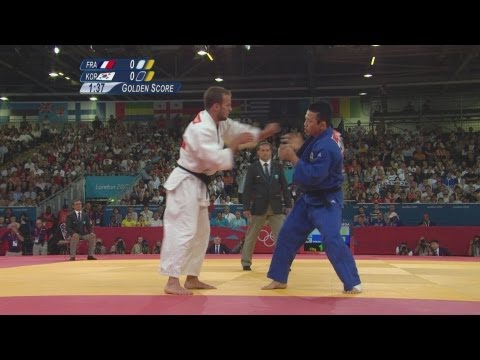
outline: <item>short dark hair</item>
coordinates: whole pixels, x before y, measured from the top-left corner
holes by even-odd
[[[324,121],[327,123],[327,126],[331,126],[331,121],[332,113],[331,109],[330,104],[327,103],[323,101],[313,103],[309,106],[308,110],[314,113],[316,113],[317,122]]]
[[[273,150],[273,145],[270,143],[266,141],[261,141],[263,142],[258,143],[256,147],[256,151],[258,151],[260,147],[264,145],[268,145],[273,153],[274,148]]]
[[[231,92],[222,87],[214,86],[212,86],[207,89],[204,94],[204,103],[205,107],[207,110],[211,108],[215,103],[217,103],[221,104],[223,101],[223,95],[227,95],[231,96]]]

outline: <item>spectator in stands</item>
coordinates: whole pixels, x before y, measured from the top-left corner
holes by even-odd
[[[370,214],[370,221],[371,223],[374,219],[378,218],[378,214],[382,214],[381,209],[380,211],[379,203],[377,202],[375,202],[371,213]]]
[[[406,241],[402,241],[396,248],[396,254],[399,255],[408,256],[412,256],[413,254],[412,250],[409,248]]]
[[[8,146],[7,148],[6,144],[0,144],[0,163],[2,163],[6,162],[7,155],[9,151]]]
[[[149,226],[154,227],[158,227],[163,226],[163,221],[160,217],[160,212],[158,211],[156,212],[155,212],[152,219],[150,220],[149,225]]]
[[[432,240],[430,243],[431,253],[432,251],[432,256],[451,256],[451,254],[447,248],[439,246],[439,241],[437,240]]]
[[[124,227],[135,227],[137,226],[137,222],[133,217],[133,212],[128,212],[126,218],[122,221],[121,226]]]
[[[149,222],[146,221],[144,217],[144,215],[140,214],[136,223],[136,226],[139,227],[146,227],[150,226]]]
[[[159,204],[163,204],[164,200],[164,196],[161,195],[160,190],[156,189],[154,189],[153,198],[152,196],[151,202],[154,203]]]
[[[235,213],[235,218],[229,222],[229,226],[232,228],[245,227],[247,224],[245,219],[241,217],[241,213],[238,209]]]
[[[153,212],[150,210],[148,205],[144,205],[143,209],[144,210],[140,212],[140,215],[143,215],[143,217],[146,222],[150,222],[150,221],[153,217]]]
[[[230,212],[230,208],[229,206],[225,206],[224,208],[224,212],[223,217],[229,222],[235,219],[235,214],[234,214]]]
[[[226,171],[224,177],[223,175],[224,190],[226,195],[228,196],[232,194],[233,192],[234,180],[235,180],[230,171]]]
[[[137,221],[138,217],[138,214],[134,211],[133,207],[128,207],[127,210],[127,217],[129,213],[130,214],[132,215],[131,218],[136,221]]]
[[[116,124],[116,120],[112,114],[111,114],[108,120],[108,125],[110,130],[113,130],[114,129]]]
[[[216,199],[215,194],[211,194],[210,196],[210,200],[208,208],[208,212],[210,217],[214,215],[213,214],[215,207],[215,203]]]
[[[395,212],[393,212],[388,215],[388,221],[386,222],[386,226],[402,226],[402,223],[400,219],[398,214]]]
[[[357,216],[357,220],[353,222],[353,227],[367,227],[368,225],[365,215],[361,214],[360,214],[358,215]]]
[[[207,254],[227,254],[231,253],[231,250],[225,245],[221,243],[222,240],[220,236],[215,236],[214,238],[214,242],[207,250]]]
[[[95,118],[93,122],[92,121],[92,126],[93,130],[99,130],[101,128],[102,124],[102,123],[97,115],[96,117],[95,115]]]
[[[382,227],[386,226],[386,224],[383,218],[383,214],[382,213],[378,213],[376,218],[375,218],[372,220],[370,225],[373,226]]]
[[[83,210],[89,217],[92,210],[92,206],[90,202],[86,202],[83,208]]]
[[[56,220],[54,215],[52,212],[51,206],[47,206],[45,212],[44,211],[41,215],[42,220],[49,231],[53,231],[54,226],[56,222]]]
[[[369,199],[369,202],[377,204],[379,203],[383,203],[385,201],[378,195],[380,194],[376,192],[374,193],[373,194],[373,195],[371,199]]]
[[[382,117],[376,127],[376,136],[382,139],[385,134],[386,129],[385,122],[385,121]],[[340,131],[342,134],[343,136],[343,131]],[[343,122],[343,117],[342,120]]]
[[[113,214],[112,214],[109,225],[107,226],[112,227],[121,227],[121,222],[118,222],[118,218]]]
[[[385,222],[388,222],[389,217],[390,219],[390,214],[395,212],[395,206],[394,204],[390,204],[389,206],[388,204],[388,211],[384,214],[383,215],[383,220],[385,220]]]
[[[229,225],[229,224],[228,220],[224,218],[224,213],[220,211],[218,211],[215,218],[212,219],[210,223],[212,227],[213,226],[219,226],[228,227]]]
[[[116,206],[113,210],[113,215],[111,216],[115,216],[116,220],[116,223],[122,224],[121,223],[123,219],[123,215],[120,213],[120,209],[117,207]]]
[[[354,215],[354,223],[357,222],[358,224],[358,218],[361,214],[364,218],[364,222],[367,222],[368,224],[368,214],[367,214],[364,206],[359,206],[358,210],[358,214]]]
[[[470,242],[468,252],[468,256],[476,257],[480,257],[480,236],[476,235]]]
[[[360,120],[357,121],[357,125],[354,129],[353,132],[356,136],[358,139],[362,138],[365,132],[365,131],[362,125]]]
[[[420,238],[415,250],[414,253],[415,256],[431,256],[432,254],[430,243],[422,236]]]
[[[430,215],[428,213],[424,213],[423,216],[422,221],[417,225],[429,227],[434,226],[436,226],[436,223],[431,221],[430,219]]]
[[[66,222],[66,217],[67,217],[69,212],[68,210],[68,206],[69,205],[65,204],[61,207],[63,208],[58,212],[58,223],[61,224]]]

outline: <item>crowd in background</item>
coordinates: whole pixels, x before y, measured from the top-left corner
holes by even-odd
[[[102,203],[86,203],[85,208],[95,226],[161,226],[165,202],[163,183],[176,165],[183,126],[170,129],[161,128],[160,123],[124,123],[111,117],[108,122],[103,123],[98,119],[91,123],[67,123],[55,128],[47,122],[32,125],[24,120],[19,127],[6,124],[0,130],[0,207],[8,208],[0,215],[0,228],[18,222],[19,233],[30,237],[36,220],[23,217],[13,219],[8,207],[21,206],[42,206],[43,201],[69,185],[79,177],[91,174],[100,175],[141,174],[141,179],[115,203],[122,205],[145,205],[145,211],[138,213],[130,209],[124,216],[117,210],[107,222],[104,222]],[[343,132],[345,151],[345,199],[362,203],[471,203],[480,201],[480,133],[458,129],[454,131],[428,131],[419,127],[414,131],[407,131],[401,136],[389,133],[382,122],[374,128],[364,127],[359,121],[358,126]],[[243,183],[248,165],[255,160],[255,149],[251,148],[238,153],[233,170],[217,173],[209,187],[211,198],[211,226],[243,227],[247,223],[240,212],[231,213],[228,205],[242,202]],[[62,209],[43,208],[39,217],[52,238],[59,235],[58,227],[63,221],[70,208],[66,206]],[[368,216],[355,218],[356,226],[365,226],[383,222],[387,224],[401,220],[394,217]],[[269,140],[277,148],[281,135],[299,128],[285,126],[280,134]],[[213,212],[214,205],[226,205],[223,211]],[[291,186],[292,198],[296,199],[296,188]],[[157,206],[158,210],[153,213],[148,207]],[[254,124],[250,119],[242,119],[243,122]]]

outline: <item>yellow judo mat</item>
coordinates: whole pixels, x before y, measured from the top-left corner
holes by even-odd
[[[9,265],[0,268],[0,297],[70,295],[144,295],[167,296],[162,290],[167,278],[157,272],[159,261],[157,257],[147,256],[110,257],[105,256],[96,261],[78,260],[74,262],[57,260],[51,263],[31,264],[24,260],[18,267],[11,260]],[[480,302],[480,262],[438,259],[388,257],[388,258],[359,256],[356,260],[362,282],[363,293],[355,296],[357,298],[381,298],[468,301]],[[243,271],[238,256],[224,255],[214,258],[207,258],[204,263],[200,279],[217,287],[213,290],[194,290],[194,296],[199,294],[211,296],[237,296],[352,297],[342,294],[342,285],[328,260],[323,256],[307,256],[294,260],[287,289],[265,291],[260,288],[270,282],[266,275],[270,261],[268,256],[257,257],[253,259],[252,271]]]

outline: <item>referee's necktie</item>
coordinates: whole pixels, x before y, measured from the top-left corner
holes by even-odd
[[[270,174],[268,166],[268,163],[264,163],[264,167],[265,175],[268,177],[266,178],[270,178]]]

